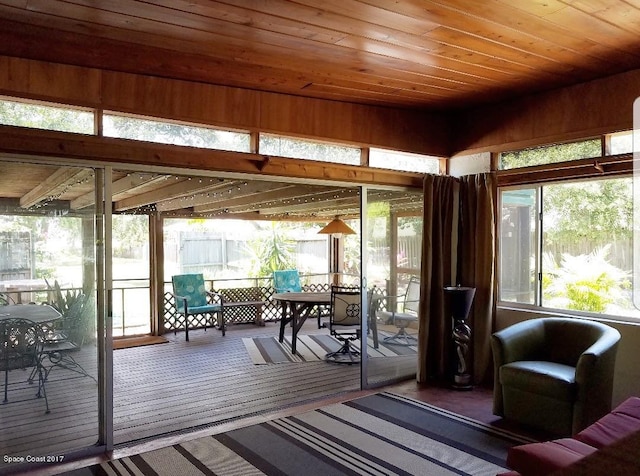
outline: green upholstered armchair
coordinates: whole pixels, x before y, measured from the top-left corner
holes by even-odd
[[[491,341],[494,358],[494,396],[493,411],[496,415],[558,435],[567,436],[577,433],[610,411],[615,361],[620,334],[614,328],[598,322],[581,319],[551,317],[534,319],[518,323],[494,334]]]

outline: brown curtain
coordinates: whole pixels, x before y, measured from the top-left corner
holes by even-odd
[[[492,372],[493,364],[490,346],[490,336],[494,329],[495,303],[495,217],[494,201],[496,192],[495,175],[487,173],[460,177],[460,227],[458,247],[458,282],[463,285],[475,287],[476,291],[473,305],[467,322],[472,329],[472,339],[469,352],[472,377],[475,384],[488,383],[492,381]]]
[[[456,265],[459,194],[459,184],[457,179],[447,176],[427,175],[424,180],[423,231],[421,278],[421,294],[419,310],[419,332],[417,378],[418,382],[425,382],[430,379],[444,379],[448,374],[449,357],[451,350],[451,319],[445,319],[443,287],[454,284]]]

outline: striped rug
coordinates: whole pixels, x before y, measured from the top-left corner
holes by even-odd
[[[414,400],[388,393],[378,393],[347,402],[328,406],[295,416],[285,417],[215,435],[204,437],[169,447],[104,463],[73,472],[74,476],[90,475],[220,475],[289,475],[293,476],[368,475],[471,475],[494,476],[506,469],[505,460],[508,448],[525,441],[504,432],[499,432],[483,424]]]
[[[343,344],[329,334],[315,334],[313,335],[298,335],[296,345],[296,355],[291,354],[291,335],[286,336],[281,344],[276,337],[243,338],[243,342],[254,364],[260,364],[294,362],[309,362],[323,360],[326,353],[338,350]],[[381,333],[378,348],[375,348],[372,338],[368,337],[368,356],[377,357],[407,355],[417,355],[417,346],[385,345],[382,341],[386,335]],[[356,340],[353,344],[355,348],[360,349],[360,341]]]

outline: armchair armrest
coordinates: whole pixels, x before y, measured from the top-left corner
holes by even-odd
[[[504,408],[502,390],[502,386],[500,382],[500,367],[505,364],[516,361],[525,360],[537,360],[537,356],[541,353],[544,346],[544,327],[535,321],[523,321],[493,334],[491,337],[491,345],[493,353],[494,363],[493,413],[500,416],[504,416]]]
[[[188,311],[187,297],[181,296],[178,295],[172,292],[171,295],[176,301],[180,300],[183,302],[182,307],[177,309],[179,310],[182,309],[186,314]]]
[[[614,329],[609,329],[579,357],[576,367],[576,381],[579,394],[577,399],[578,403],[574,412],[574,429],[582,429],[590,425],[609,411],[611,407],[611,397],[612,392],[617,349],[620,338],[619,332]]]
[[[491,339],[492,349],[494,353],[494,358],[499,365],[517,361],[528,360],[541,360],[544,349],[544,328],[539,322],[531,321],[523,321],[493,334]]]
[[[224,298],[222,294],[218,292],[212,291],[206,291],[205,289],[205,292],[210,299],[211,299],[210,303],[218,303],[222,306],[224,302]]]
[[[403,302],[403,300],[405,296],[405,294],[401,295],[386,295],[382,296],[382,295],[373,296],[372,299],[372,305],[373,309],[378,309],[379,307],[379,303],[383,301],[388,301],[393,299],[396,300],[396,306],[398,302]]]

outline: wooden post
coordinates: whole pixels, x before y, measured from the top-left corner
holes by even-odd
[[[159,211],[149,216],[150,265],[150,291],[151,313],[151,335],[160,335],[164,333],[164,259],[163,232],[163,219]]]

